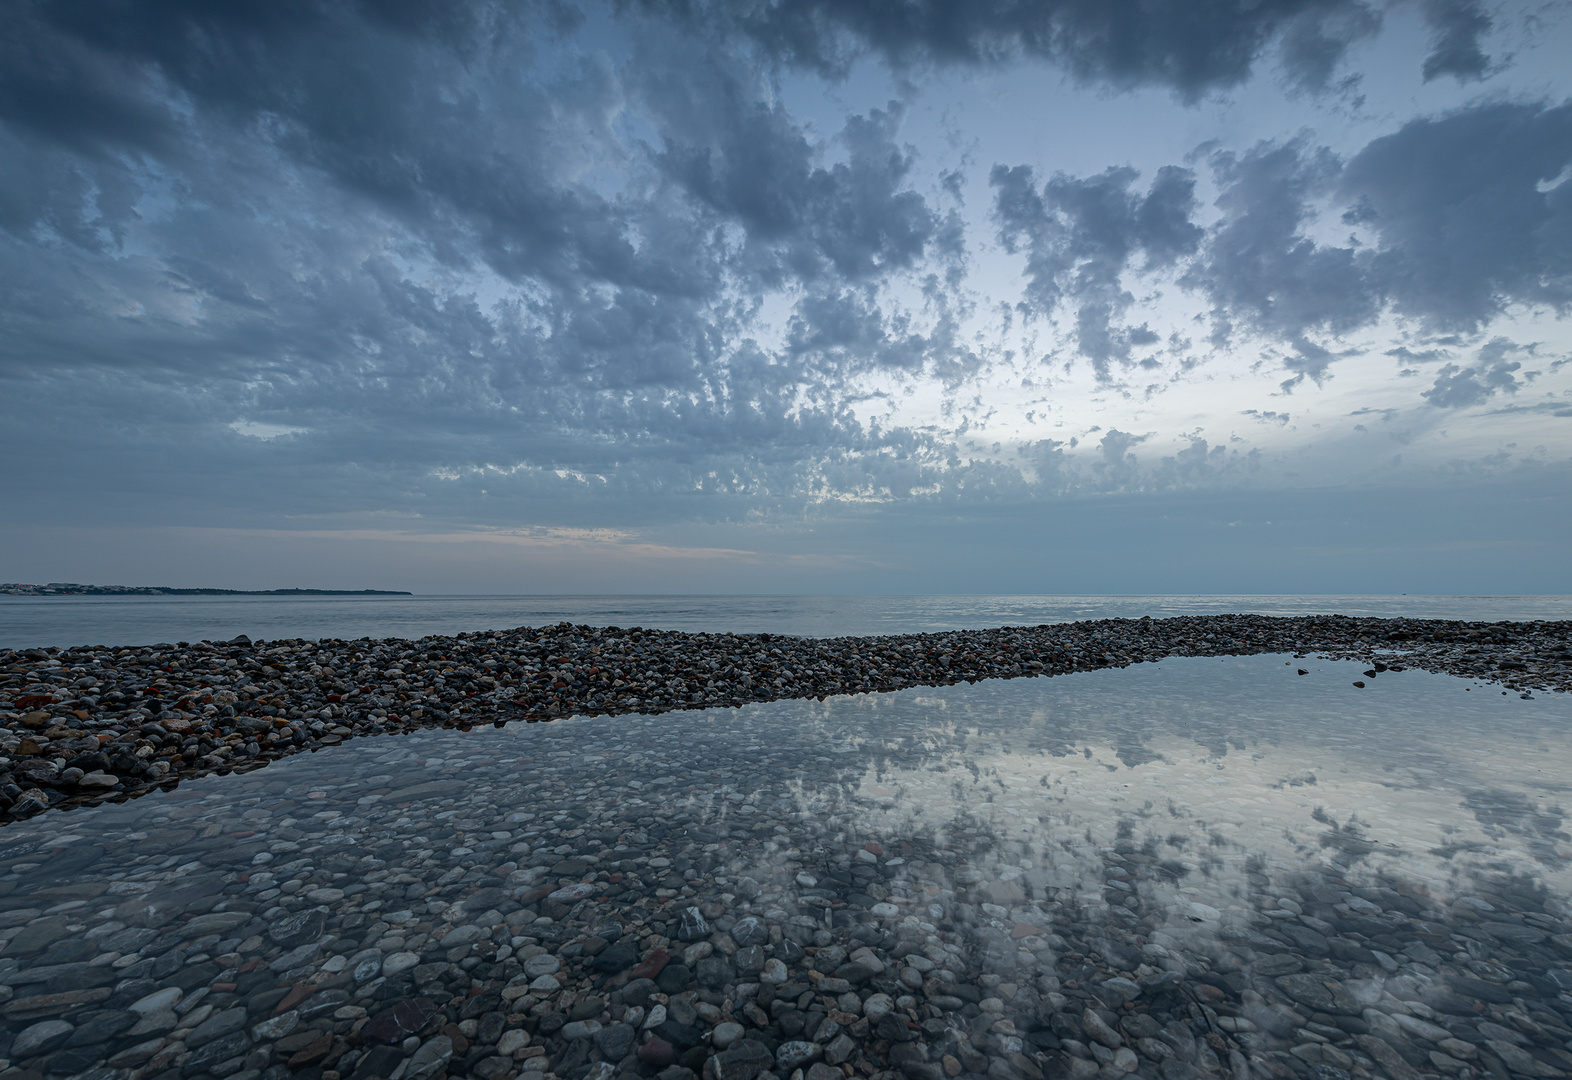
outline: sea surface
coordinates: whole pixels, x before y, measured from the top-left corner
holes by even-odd
[[[567,623],[712,632],[759,632],[814,637],[931,632],[1005,625],[1037,625],[1103,618],[1248,613],[1279,615],[1329,614],[1481,620],[1555,620],[1572,618],[1572,596],[1117,595],[763,596],[677,595],[624,596],[174,597],[96,596],[74,597],[0,597],[0,647],[155,644],[227,639],[244,633],[254,640],[409,637]]]

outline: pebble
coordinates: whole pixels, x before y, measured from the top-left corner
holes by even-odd
[[[405,639],[224,641],[142,647],[0,649],[0,813],[12,819],[154,789],[170,780],[251,769],[284,756],[364,737],[448,726],[606,714],[646,714],[792,698],[815,698],[1120,667],[1167,657],[1299,652],[1368,662],[1367,680],[1410,666],[1497,683],[1516,693],[1572,689],[1569,623],[1480,623],[1443,620],[1227,615],[1075,623],[876,637],[815,639],[763,634],[714,634],[570,625]]]

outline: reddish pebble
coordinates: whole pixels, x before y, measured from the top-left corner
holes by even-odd
[[[637,1056],[640,1062],[657,1069],[662,1069],[674,1063],[677,1055],[675,1049],[669,1042],[658,1036],[652,1036],[649,1040],[640,1046],[637,1051]]]
[[[280,1015],[292,1009],[307,997],[316,992],[317,986],[303,982],[295,984],[274,1009],[274,1015]]]
[[[670,960],[668,952],[664,949],[656,949],[645,957],[642,963],[630,973],[629,979],[653,979],[661,972]]]
[[[878,842],[870,841],[863,845],[863,849],[877,856],[882,856],[884,852],[882,847]]]

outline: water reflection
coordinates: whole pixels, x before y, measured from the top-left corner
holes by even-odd
[[[370,739],[120,805],[39,817],[0,834],[0,1056],[35,1075],[319,1077],[665,1077],[835,1079],[896,1069],[911,1078],[1279,1077],[1554,1076],[1570,1069],[1569,841],[1561,807],[1572,770],[1572,700],[1512,698],[1459,680],[1402,671],[1364,680],[1350,665],[1259,657],[1171,661],[1119,671],[700,712]]]

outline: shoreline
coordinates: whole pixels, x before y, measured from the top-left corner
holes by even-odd
[[[1485,681],[1519,692],[1572,690],[1572,622],[1498,622],[1329,616],[1210,615],[1159,619],[1111,619],[1036,626],[840,638],[801,638],[770,634],[700,633],[567,624],[410,639],[305,640],[204,642],[166,647],[82,647],[0,651],[0,822],[24,819],[43,811],[122,799],[216,772],[249,771],[279,758],[356,738],[428,728],[547,721],[564,716],[639,714],[947,685],[983,679],[1061,675],[1178,657],[1288,653],[1369,663],[1369,678],[1410,667]]]

